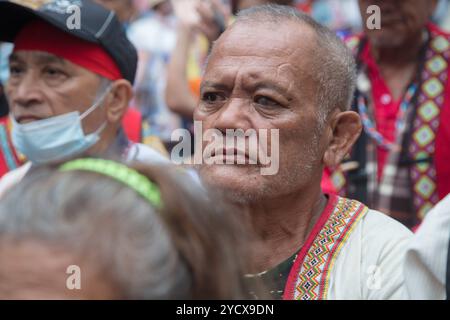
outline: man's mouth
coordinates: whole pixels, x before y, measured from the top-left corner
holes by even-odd
[[[382,17],[381,24],[383,26],[388,26],[400,24],[405,22],[403,20],[401,17],[395,16],[391,16],[393,15],[387,16],[386,15]]]
[[[43,119],[44,118],[32,115],[24,115],[16,117],[16,121],[20,124],[24,124],[32,122]]]
[[[248,164],[257,164],[257,159],[252,159],[247,152],[236,148],[223,148],[216,153],[216,150],[213,150],[211,155],[209,158],[217,160],[226,164],[235,164],[239,165]]]

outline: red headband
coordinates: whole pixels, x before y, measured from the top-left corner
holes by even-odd
[[[111,80],[117,80],[123,78],[120,71],[115,62],[111,57],[100,45],[83,40],[62,31],[41,20],[34,20],[26,25],[18,34],[14,43],[14,51],[41,51],[49,53],[67,60],[92,72]]]

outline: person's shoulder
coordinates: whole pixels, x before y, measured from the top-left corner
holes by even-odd
[[[167,165],[174,166],[170,159],[151,147],[144,144],[136,143],[131,146],[125,161],[129,163],[134,162],[139,162],[144,164],[155,165]],[[193,167],[183,166],[184,171],[192,180],[195,186],[203,188],[203,185],[197,172]]]
[[[369,235],[378,238],[390,239],[394,238],[398,239],[401,238],[408,239],[412,236],[412,232],[406,227],[402,224],[396,220],[390,217],[386,214],[376,210],[369,209],[362,222],[364,225],[365,232]]]
[[[426,247],[441,246],[447,248],[449,242],[441,239],[446,239],[449,237],[450,221],[450,194],[449,194],[431,209],[427,214],[425,218],[415,234],[414,240],[411,244],[411,247],[421,246]],[[426,239],[428,241],[422,241]]]
[[[369,260],[378,265],[386,264],[393,265],[399,265],[401,262],[409,244],[412,241],[413,233],[402,224],[385,214],[376,210],[370,210],[370,208],[361,221],[359,227],[359,232],[361,241],[362,249],[368,256]]]
[[[0,179],[0,198],[2,197],[5,192],[16,184],[19,183],[31,167],[31,162],[27,162],[21,166],[7,173],[3,176]]]
[[[351,229],[352,237],[353,239],[358,238],[364,246],[369,246],[373,249],[380,250],[401,244],[406,245],[412,236],[412,233],[409,229],[399,222],[385,214],[379,211],[371,209],[362,202],[342,197],[337,197],[338,201],[336,205],[336,210],[348,210],[351,212],[349,221],[353,221]]]
[[[400,223],[380,212],[369,208],[360,201],[346,199],[342,203],[347,208],[351,208],[355,212],[352,216],[355,223],[346,243],[335,263],[334,274],[335,288],[343,294],[337,298],[346,299],[350,288],[356,288],[352,299],[403,299],[405,295],[403,286],[402,265],[407,246],[410,240],[412,233]],[[353,267],[348,269],[349,264]]]
[[[402,233],[411,234],[413,233],[408,229],[408,228],[398,221],[389,216],[385,213],[375,210],[369,208],[369,210],[366,216],[367,223],[371,224],[373,226],[381,226],[384,228],[393,229],[397,230]]]
[[[153,148],[147,145],[139,143],[134,143],[130,148],[126,157],[126,161],[131,162],[135,161],[150,164],[169,164],[171,163],[169,159]]]
[[[2,181],[6,181],[13,180],[18,177],[22,177],[30,168],[31,166],[31,162],[26,162],[26,163],[15,169],[10,171],[3,176],[0,180],[2,183]]]
[[[359,208],[356,210],[364,215],[361,218],[358,226],[364,228],[364,234],[372,234],[375,236],[383,236],[410,237],[412,234],[412,232],[402,224],[396,220],[390,217],[386,214],[376,210],[374,210],[359,201],[347,198],[337,197],[340,198],[347,207]]]

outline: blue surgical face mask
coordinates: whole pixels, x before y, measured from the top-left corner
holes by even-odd
[[[100,106],[109,90],[109,88],[91,107],[82,114],[78,111],[71,112],[57,116],[24,124],[20,124],[11,116],[12,124],[12,140],[15,148],[34,164],[39,165],[60,161],[81,154],[98,142],[100,134],[106,126],[106,121],[93,133],[86,135],[84,134],[81,121],[97,108]]]

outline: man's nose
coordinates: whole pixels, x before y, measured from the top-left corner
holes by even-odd
[[[30,74],[26,74],[16,83],[10,83],[8,86],[7,95],[12,105],[12,107],[17,106],[21,107],[26,108],[30,107],[36,104],[40,104],[43,100],[41,89],[37,80],[34,76]]]
[[[250,106],[246,104],[245,99],[237,98],[233,98],[221,109],[219,114],[216,119],[214,125],[215,128],[223,132],[227,129],[239,129],[246,130],[251,128],[251,121],[250,114],[251,110]]]

